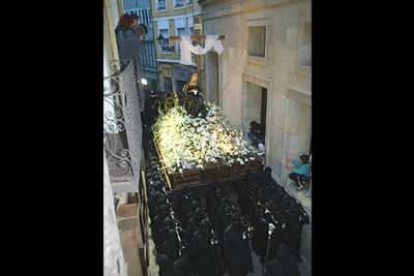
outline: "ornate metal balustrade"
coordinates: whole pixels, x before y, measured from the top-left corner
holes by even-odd
[[[113,61],[111,64],[112,75],[104,78],[104,147],[109,169],[109,174],[114,187],[114,191],[121,192],[137,192],[140,175],[140,163],[142,152],[142,135],[141,112],[141,106],[138,93],[135,67],[133,61]]]

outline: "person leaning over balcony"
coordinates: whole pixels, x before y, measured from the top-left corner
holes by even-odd
[[[300,156],[300,161],[298,160],[293,160],[292,163],[295,167],[289,175],[289,178],[293,180],[297,184],[298,188],[298,190],[300,190],[304,188],[302,181],[307,180],[310,178],[310,169],[311,169],[309,161],[309,155],[304,154]]]
[[[127,14],[123,14],[120,18],[119,22],[115,30],[117,40],[119,56],[120,60],[125,60],[134,58],[138,52],[140,46],[140,42],[139,37],[136,32],[138,28],[139,24],[139,17]]]

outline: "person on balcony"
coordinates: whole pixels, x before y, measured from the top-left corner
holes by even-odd
[[[305,187],[304,182],[308,182],[310,179],[311,166],[309,162],[309,155],[304,154],[300,156],[300,161],[298,160],[293,160],[292,163],[293,164],[295,168],[293,169],[292,173],[289,174],[289,178],[294,181],[297,185],[298,186],[298,190],[302,190]]]
[[[137,33],[140,28],[140,24],[139,17],[127,14],[123,14],[120,18],[119,22],[115,30],[118,47],[119,56],[120,60],[128,60],[132,59],[137,56],[140,45],[140,41],[139,34]]]

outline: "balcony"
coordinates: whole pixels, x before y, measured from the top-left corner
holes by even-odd
[[[104,148],[108,166],[110,179],[115,192],[137,192],[140,175],[140,163],[142,152],[142,126],[140,114],[142,107],[141,101],[139,95],[139,87],[136,80],[136,72],[133,60],[129,61],[112,61],[112,74],[108,77],[104,77]]]

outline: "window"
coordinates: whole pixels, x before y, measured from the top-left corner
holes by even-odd
[[[159,11],[165,11],[166,9],[166,0],[156,0],[156,10]]]
[[[185,34],[185,28],[177,28],[177,36],[184,36]],[[178,45],[177,47],[179,53],[180,51],[180,43],[177,42],[177,46]]]
[[[188,26],[189,34],[190,36],[194,35],[194,16],[193,18],[192,16],[188,18]]]
[[[311,23],[308,23],[301,26],[300,31],[299,43],[298,48],[298,65],[302,67],[311,67],[312,65],[311,47],[312,35],[312,28]]]
[[[191,5],[193,1],[191,0],[174,0],[174,7],[175,9],[184,8],[186,6]]]
[[[248,53],[250,57],[258,57],[263,58],[265,57],[266,35],[266,27],[264,26],[255,26],[253,27],[249,27],[248,48]]]
[[[159,42],[160,47],[162,52],[169,52],[173,51],[173,47],[169,45],[169,30],[167,29],[160,29],[159,32],[159,38],[163,38],[158,40]]]

